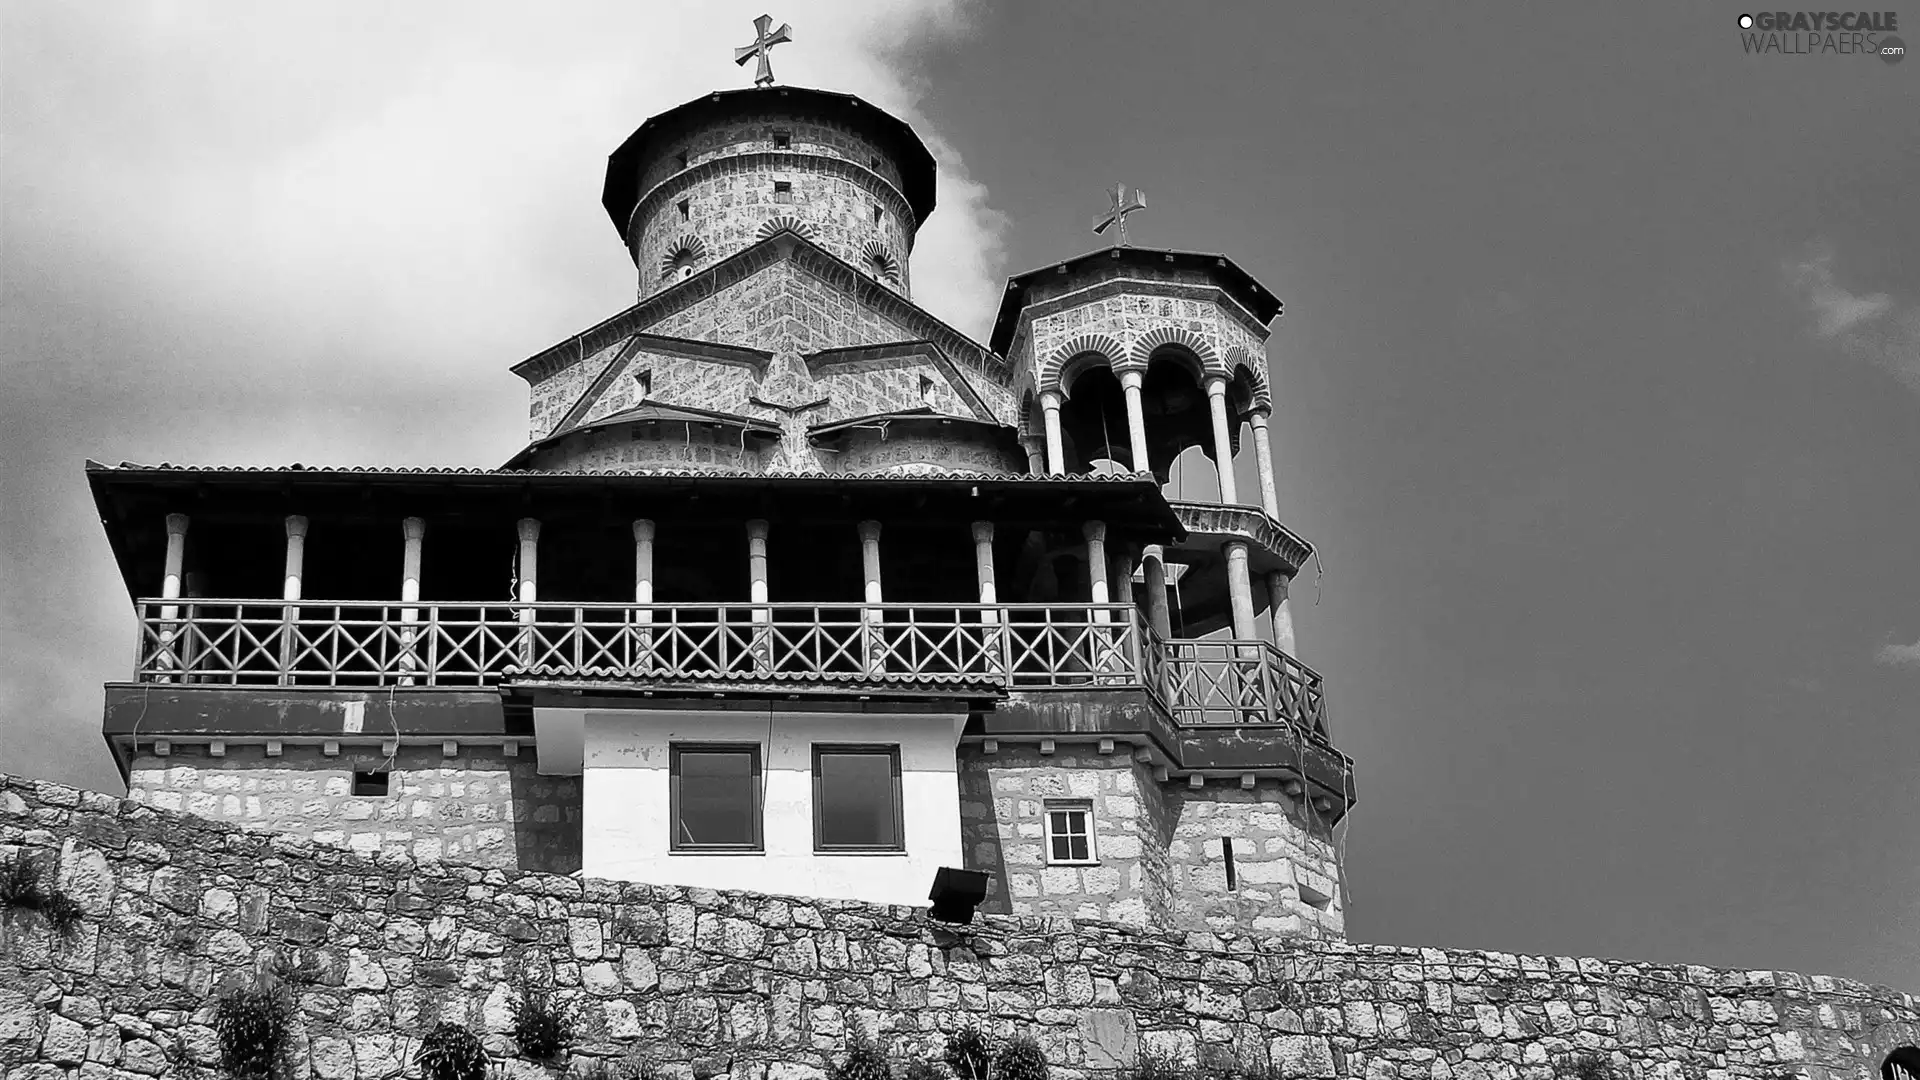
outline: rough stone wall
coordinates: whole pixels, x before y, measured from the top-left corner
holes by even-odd
[[[507,870],[526,868],[565,873],[578,869],[582,858],[579,777],[539,776],[533,755],[508,757],[497,747],[460,747],[457,756],[448,759],[440,747],[401,746],[390,764],[378,747],[342,745],[337,756],[327,756],[319,745],[286,745],[279,757],[267,758],[264,746],[229,744],[223,757],[208,757],[205,746],[179,746],[166,758],[142,754],[132,761],[128,799],[160,809],[185,812],[246,827],[300,836],[366,853],[402,854],[418,859],[442,859]],[[351,795],[353,772],[390,770],[386,796]]]
[[[218,989],[271,949],[292,966],[298,1006],[286,1080],[377,1080],[414,1074],[419,1037],[441,1018],[468,1024],[499,1054],[511,1051],[506,975],[530,967],[583,1006],[575,1054],[611,1056],[634,1044],[665,1054],[673,1077],[814,1080],[857,1022],[898,1052],[924,1051],[964,1020],[1036,1036],[1065,1080],[1103,1075],[1143,1047],[1275,1067],[1288,1080],[1548,1080],[1552,1063],[1577,1050],[1601,1053],[1633,1080],[1867,1080],[1888,1049],[1920,1040],[1920,1014],[1913,996],[1834,977],[1276,938],[1149,934],[1107,924],[989,915],[962,929],[932,923],[917,909],[610,883],[352,853],[292,837],[262,835],[104,795],[0,777],[0,850],[18,847],[49,867],[85,913],[74,936],[57,940],[34,915],[9,910],[0,925],[0,1067],[7,1080],[127,1080],[183,1077],[168,1053],[213,1066],[212,1002]]]
[[[618,354],[623,342],[615,342],[536,382],[530,388],[530,441],[536,441],[552,433],[567,413]]]
[[[760,448],[765,439],[752,436],[742,439],[739,429],[672,421],[625,426],[564,438],[534,454],[526,467],[547,472],[591,471],[654,468],[734,470],[759,470],[764,456]]]
[[[1030,746],[1001,746],[991,756],[972,744],[961,749],[962,841],[971,867],[994,872],[989,911],[1106,920],[1134,926],[1229,932],[1236,929],[1339,939],[1345,931],[1337,862],[1327,826],[1302,819],[1299,804],[1270,779],[1250,789],[1216,779],[1196,790],[1183,780],[1160,783],[1121,746],[1116,754],[1101,755],[1090,745],[1060,746],[1049,756]],[[1096,866],[1048,866],[1045,859],[1044,810],[1047,799],[1086,799],[1094,810]],[[1235,883],[1228,887],[1222,838],[1234,839]],[[1324,909],[1302,898],[1301,885],[1330,901]]]
[[[1196,790],[1180,782],[1161,786],[1162,806],[1170,822],[1167,848],[1171,880],[1172,926],[1221,932],[1239,927],[1262,933],[1303,933],[1334,938],[1344,936],[1344,915],[1335,850],[1326,824],[1302,817],[1308,804],[1285,795],[1276,781],[1265,781],[1248,790],[1233,782],[1215,780]],[[1236,887],[1228,889],[1222,840],[1232,839]],[[1307,899],[1301,887],[1328,901],[1323,907]]]
[[[809,273],[792,260],[780,260],[763,270],[645,328],[650,332],[669,336],[721,342],[773,351],[810,352],[833,348],[906,340],[916,337],[904,327],[823,278]]]
[[[687,153],[689,168],[726,156],[775,150],[773,138],[776,128],[791,133],[793,152],[838,159],[870,169],[896,189],[903,183],[896,164],[868,135],[849,126],[815,118],[803,118],[769,111],[740,117],[732,123],[684,128],[671,138],[661,140],[661,154],[641,164],[641,177],[638,190],[644,193],[681,170],[676,154]]]
[[[1171,326],[1187,330],[1208,343],[1222,361],[1236,348],[1243,350],[1258,364],[1265,365],[1263,328],[1256,337],[1239,312],[1205,297],[1165,295],[1144,291],[1150,286],[1131,286],[1124,282],[1115,284],[1105,295],[1093,294],[1083,303],[1030,316],[1027,356],[1016,358],[1031,381],[1062,347],[1079,335],[1106,334],[1131,354],[1137,340],[1156,329]]]

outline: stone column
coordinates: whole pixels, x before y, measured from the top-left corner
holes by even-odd
[[[1053,475],[1065,475],[1065,466],[1060,414],[1063,400],[1058,392],[1048,391],[1041,396],[1045,427],[1048,474]]]
[[[175,513],[166,515],[167,544],[160,596],[164,600],[178,599],[181,595],[184,559],[184,548],[189,519],[186,514]],[[159,614],[160,621],[155,666],[159,671],[172,671],[180,666],[174,644],[180,633],[178,604],[162,604]],[[171,676],[161,675],[157,681],[171,681]]]
[[[1151,471],[1148,446],[1146,438],[1142,392],[1144,372],[1137,369],[1120,372],[1120,380],[1124,393],[1130,439],[1133,471],[1137,473]]]
[[[1257,407],[1251,414],[1250,419],[1257,458],[1257,465],[1261,494],[1262,506],[1267,515],[1278,521],[1279,513],[1275,475],[1269,429],[1270,410]]]
[[[1227,380],[1218,376],[1207,379],[1206,390],[1209,400],[1221,501],[1223,505],[1237,504],[1237,483],[1235,478],[1230,427],[1226,404]]]
[[[874,520],[864,520],[857,523],[863,578],[863,602],[867,607],[863,609],[863,631],[868,674],[881,675],[887,667],[884,643],[883,613],[875,606],[883,603],[883,593],[879,544],[882,523]]]
[[[767,543],[770,526],[766,519],[751,519],[746,522],[749,547],[749,573],[750,601],[753,606],[750,617],[753,625],[751,650],[762,672],[771,667],[770,609],[765,606],[769,601],[767,559]]]
[[[1226,542],[1225,547],[1234,639],[1251,640],[1256,637],[1255,620],[1249,569],[1249,547],[1245,541],[1234,540]]]
[[[520,519],[517,525],[519,542],[518,555],[518,600],[523,606],[520,613],[522,628],[522,664],[533,663],[535,610],[531,605],[537,602],[538,541],[541,527],[539,520],[531,517]]]
[[[975,521],[971,525],[975,556],[979,603],[983,605],[998,605],[993,545],[994,523],[990,521]],[[1007,659],[1003,651],[1004,643],[998,628],[1000,612],[994,607],[988,607],[981,611],[980,620],[983,626],[982,651],[982,663],[1002,677],[1006,675]]]
[[[1028,457],[1030,475],[1047,475],[1046,450],[1044,436],[1030,436],[1019,440]]]
[[[1269,571],[1265,576],[1269,598],[1274,644],[1284,653],[1297,659],[1295,635],[1289,597],[1290,576],[1283,571]]]
[[[1150,624],[1161,639],[1171,639],[1170,605],[1164,559],[1164,549],[1159,545],[1150,545],[1144,548],[1142,557],[1147,611]]]
[[[297,649],[296,638],[300,612],[295,603],[301,599],[304,558],[304,546],[309,524],[308,519],[300,515],[290,515],[285,518],[286,546],[283,580],[283,600],[288,602],[283,608],[283,622],[279,666],[280,670],[279,681],[282,686],[292,684]]]
[[[635,613],[635,621],[639,628],[636,667],[642,671],[651,670],[654,665],[652,625],[653,612],[650,606],[654,601],[654,544],[656,532],[655,522],[649,519],[635,519],[633,523],[635,582],[634,603],[641,606]]]
[[[1083,526],[1083,535],[1086,541],[1086,558],[1089,580],[1091,604],[1104,605],[1110,602],[1107,576],[1108,570],[1105,546],[1106,525],[1099,521],[1088,521]],[[1096,622],[1110,622],[1110,613],[1101,608],[1095,611],[1093,617]]]
[[[423,536],[425,529],[425,520],[416,516],[403,519],[403,574],[401,586],[401,598],[403,605],[401,612],[401,666],[403,674],[399,681],[401,685],[414,685],[413,674],[419,665],[415,648],[419,610],[414,605],[419,601]]]

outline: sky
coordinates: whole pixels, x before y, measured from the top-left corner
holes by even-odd
[[[1281,515],[1322,557],[1294,586],[1300,657],[1326,676],[1335,741],[1356,760],[1357,803],[1344,835],[1351,939],[1830,973],[1920,990],[1920,250],[1920,60],[1743,53],[1733,4],[1671,6],[870,2],[520,5],[0,4],[0,770],[121,791],[99,733],[102,681],[129,677],[133,616],[90,502],[81,461],[498,465],[525,441],[525,388],[508,366],[630,304],[634,270],[598,203],[605,155],[645,118],[707,90],[749,85],[730,57],[763,9],[795,29],[773,58],[781,82],[854,92],[910,120],[940,160],[940,207],[922,231],[912,270],[917,300],[983,338],[1006,276],[1105,245],[1087,227],[1115,181],[1149,193],[1128,227],[1135,244],[1228,253],[1287,303],[1271,341]]]

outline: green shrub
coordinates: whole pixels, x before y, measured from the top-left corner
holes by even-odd
[[[948,1035],[942,1058],[957,1080],[987,1080],[993,1050],[990,1038],[975,1025],[970,1024]]]
[[[992,1066],[992,1080],[1048,1080],[1049,1064],[1043,1049],[1029,1036],[1022,1035],[1009,1040],[994,1056]]]
[[[1178,1055],[1150,1050],[1143,1047],[1137,1055],[1133,1064],[1122,1071],[1123,1080],[1194,1080],[1197,1070],[1183,1062]]]
[[[846,1059],[830,1072],[830,1080],[891,1080],[889,1065],[880,1050],[873,1045],[861,1027],[851,1024]]]
[[[478,1038],[461,1024],[439,1023],[423,1040],[415,1061],[421,1066],[424,1080],[485,1080],[488,1058]]]
[[[218,999],[213,1025],[219,1040],[223,1065],[229,1073],[238,1078],[266,1077],[272,1074],[275,1061],[286,1040],[292,1009],[290,997],[279,980],[270,974],[262,973],[249,985],[228,991]]]
[[[57,885],[48,880],[42,865],[23,851],[15,851],[0,867],[0,906],[14,909],[36,911],[60,937],[69,937],[77,929],[83,913],[79,903],[59,889]]]
[[[908,1061],[901,1073],[901,1080],[948,1080],[948,1073],[939,1063],[923,1058],[916,1057]]]
[[[560,1001],[550,988],[532,986],[523,976],[513,988],[513,1034],[523,1055],[537,1061],[549,1061],[558,1057],[567,1047],[573,1036],[574,1010],[570,1004]]]

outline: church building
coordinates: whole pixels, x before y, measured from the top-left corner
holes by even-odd
[[[1297,660],[1288,589],[1314,550],[1282,523],[1273,470],[1268,336],[1283,304],[1227,255],[1129,245],[1125,217],[1144,202],[1119,188],[1100,233],[1119,242],[1010,278],[988,341],[974,341],[914,303],[911,269],[916,233],[935,209],[935,161],[909,125],[853,95],[775,84],[766,51],[789,35],[760,20],[754,87],[713,92],[648,118],[608,158],[602,204],[637,270],[636,303],[512,366],[530,393],[527,441],[495,468],[87,465],[88,481],[139,621],[132,672],[105,687],[104,734],[135,800],[369,851],[604,878],[923,906],[940,867],[988,872],[987,911],[1109,920],[1136,926],[1341,936],[1343,902],[1333,829],[1355,799],[1350,760],[1333,746],[1321,676]],[[1218,501],[1168,499],[1176,457],[1197,446],[1218,466]],[[1241,452],[1255,458],[1259,489],[1241,491],[1232,465]]]

